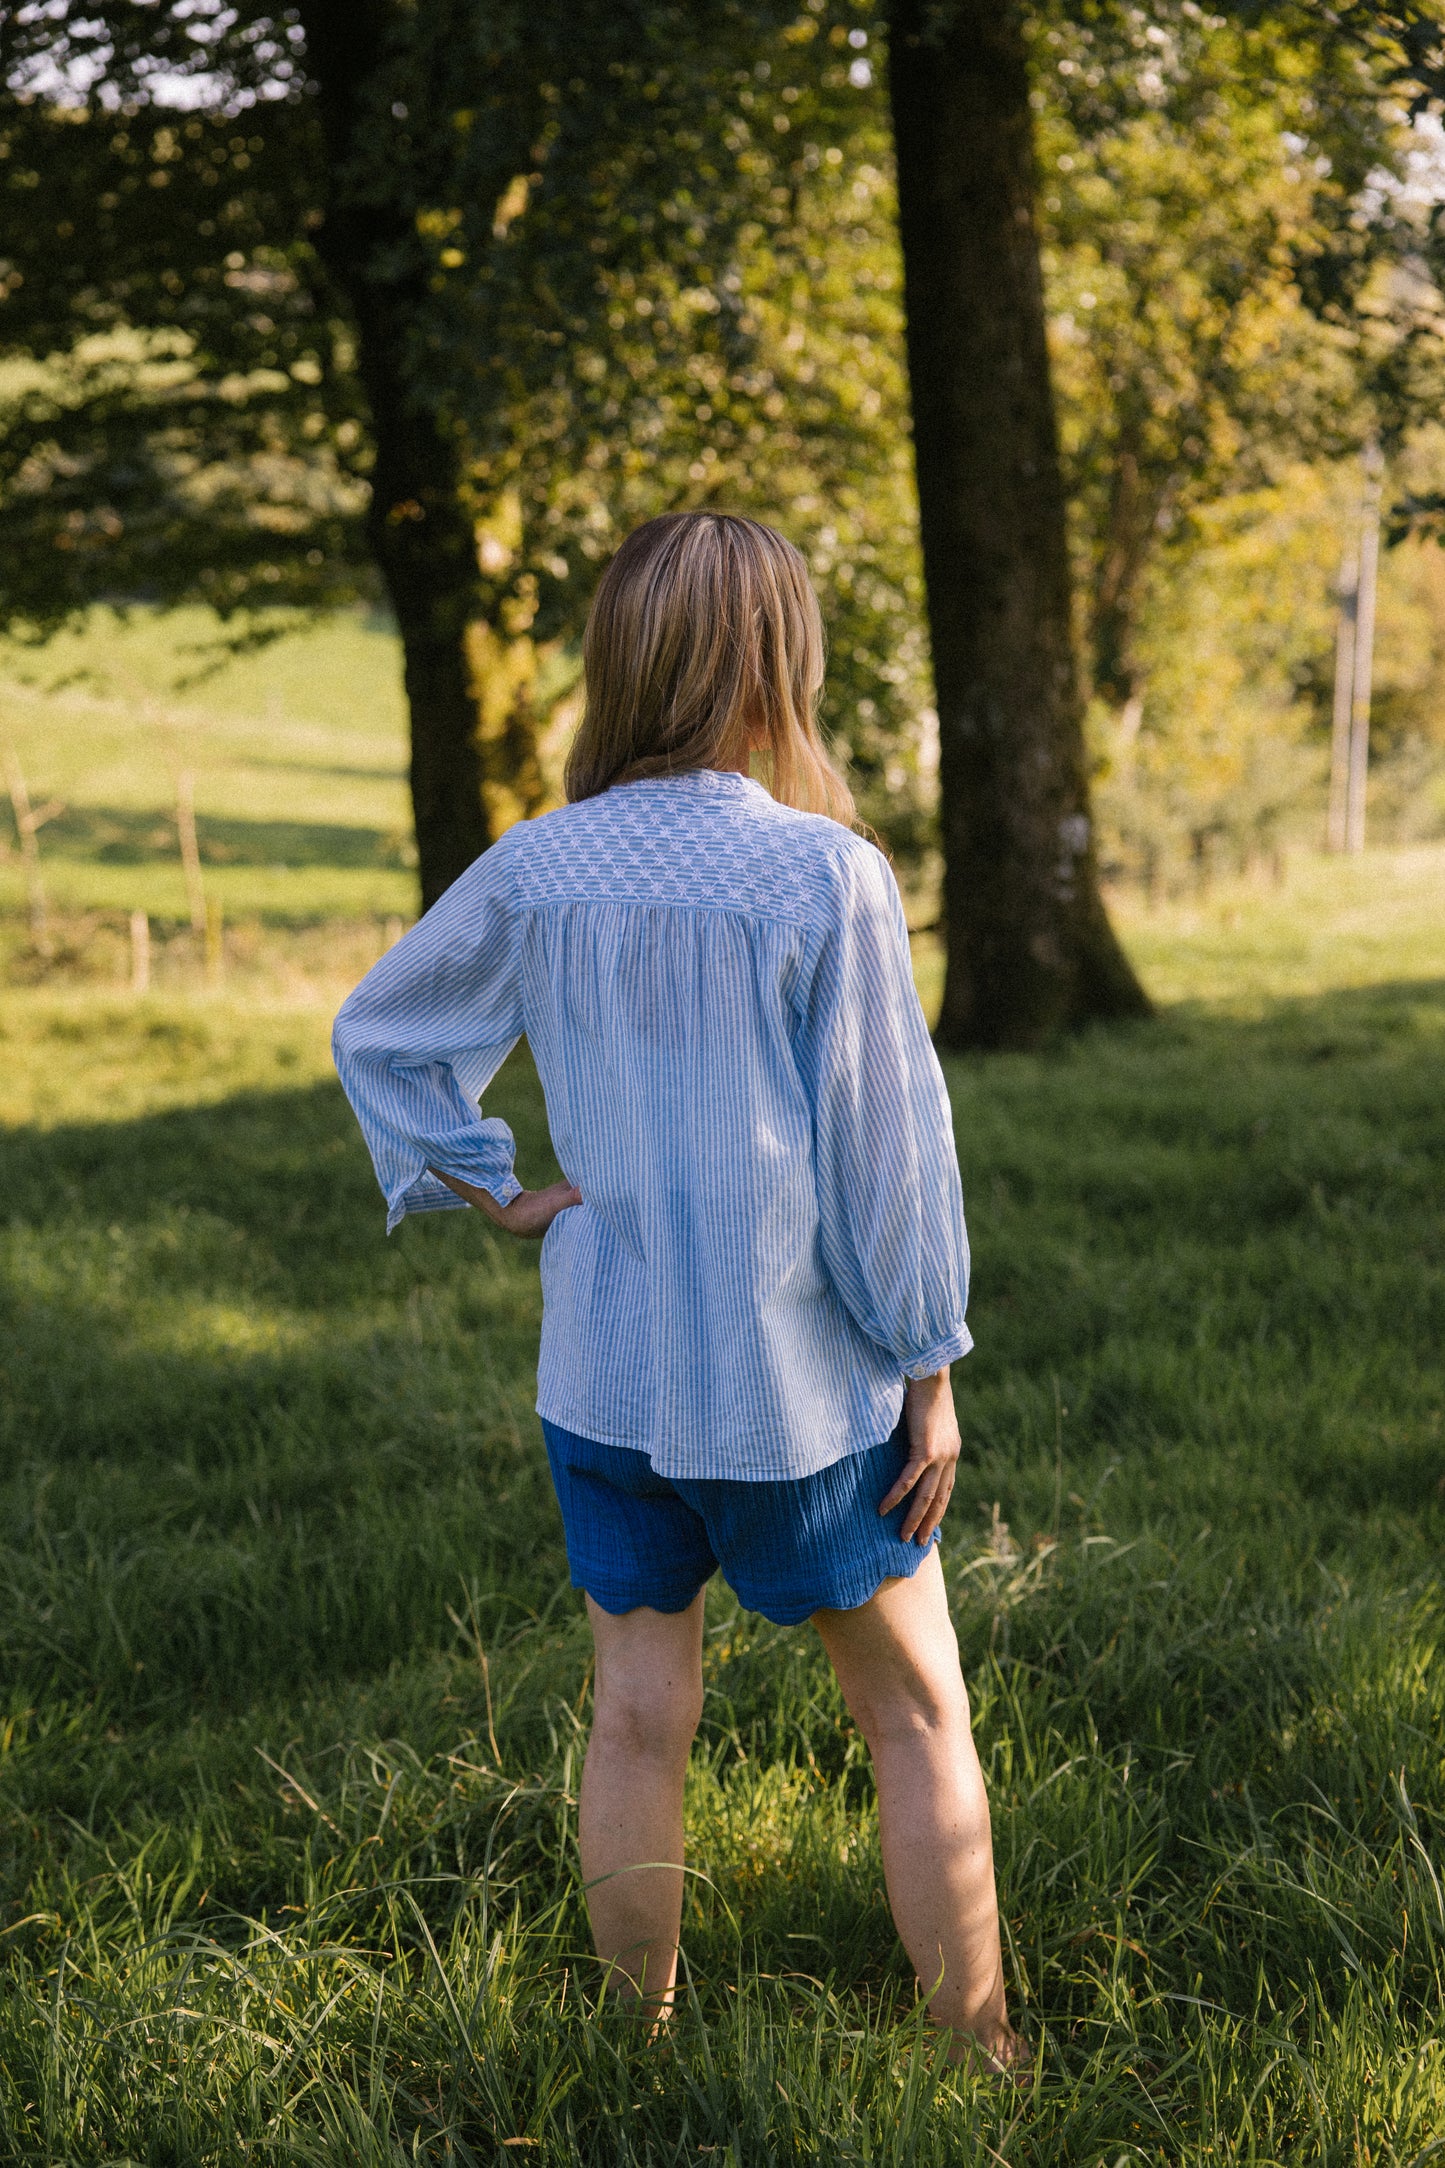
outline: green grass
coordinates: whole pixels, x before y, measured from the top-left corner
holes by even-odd
[[[1284,883],[1238,882],[1222,884],[1207,899],[1151,910],[1128,891],[1113,900],[1114,915],[1156,999],[1168,1002],[1208,1000],[1239,1014],[1261,1014],[1274,999],[1439,977],[1445,957],[1445,853],[1437,844],[1377,852],[1358,860],[1313,856],[1296,858]]]
[[[0,743],[15,747],[35,806],[57,801],[65,808],[40,831],[44,878],[50,899],[63,910],[114,913],[143,909],[164,921],[188,916],[175,822],[177,776],[191,771],[206,887],[229,920],[253,918],[272,925],[415,911],[406,783],[406,725],[396,641],[388,630],[357,615],[332,620],[256,654],[226,660],[216,650],[220,627],[198,608],[166,618],[139,611],[124,621],[98,609],[83,628],[36,650],[0,640]],[[14,855],[0,865],[0,909],[18,909],[25,897],[20,865]]]
[[[325,1062],[328,1014],[375,948],[375,925],[306,932],[300,902],[219,993],[169,979],[147,998],[65,976],[6,990],[0,1035],[0,2155],[5,2164],[386,2162],[781,2163],[1419,2163],[1445,2157],[1445,1716],[1440,1559],[1445,1530],[1445,1246],[1440,1211],[1445,1041],[1445,850],[1296,867],[1286,888],[1123,919],[1164,1009],[1159,1021],[1037,1057],[948,1064],[976,1254],[975,1352],[957,1379],[966,1450],[945,1553],[992,1799],[1014,1995],[1040,2059],[1023,2100],[936,2067],[882,1900],[869,1768],[814,1643],[709,1597],[706,1713],[689,1789],[688,1995],[668,2057],[650,2056],[596,2000],[571,1840],[588,1702],[588,1648],[530,1406],[539,1296],[534,1254],[462,1214],[409,1224],[388,1244],[365,1152]],[[552,1168],[535,1076],[518,1056],[495,1088],[534,1181]]]

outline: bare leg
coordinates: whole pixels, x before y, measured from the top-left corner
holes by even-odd
[[[874,1761],[885,1877],[895,1923],[940,2028],[952,2034],[951,2057],[960,2061],[980,2050],[995,2064],[1017,2061],[1023,2046],[1009,2026],[1005,2002],[988,1807],[938,1554],[934,1551],[911,1579],[891,1579],[864,1605],[851,1611],[821,1610],[813,1618]]]
[[[594,1942],[614,1990],[660,2020],[670,2011],[676,1970],[683,1883],[683,1794],[688,1755],[702,1707],[701,1653],[704,1598],[701,1593],[685,1613],[667,1614],[645,1607],[614,1617],[586,1600],[596,1648],[593,1725],[582,1777],[579,1812],[579,1847]]]

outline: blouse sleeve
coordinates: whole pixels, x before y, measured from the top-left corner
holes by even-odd
[[[973,1342],[965,1322],[969,1255],[949,1100],[915,990],[901,899],[887,863],[876,849],[862,844],[842,861],[836,914],[821,936],[807,984],[796,1053],[814,1113],[816,1177],[823,1258],[837,1291],[859,1328],[894,1357],[905,1376],[925,1377],[967,1353]]]
[[[338,1074],[362,1128],[387,1205],[388,1234],[407,1213],[465,1208],[464,1201],[428,1171],[432,1166],[462,1179],[506,1204],[521,1191],[513,1172],[514,1138],[504,1121],[483,1118],[477,1102],[522,1033],[517,932],[506,838],[483,854],[354,989],[337,1016],[331,1045]]]

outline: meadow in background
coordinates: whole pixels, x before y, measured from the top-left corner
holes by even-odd
[[[17,860],[4,865],[0,1319],[0,2156],[18,2163],[694,2163],[1425,2162],[1445,2132],[1441,1543],[1445,1535],[1445,1268],[1439,1211],[1445,1004],[1445,845],[1313,859],[1158,905],[1114,901],[1161,1018],[1036,1055],[947,1061],[976,1260],[975,1352],[958,1374],[965,1453],[944,1551],[993,1805],[1010,1965],[1039,2066],[1022,2100],[935,2066],[882,1899],[871,1774],[817,1647],[709,1594],[706,1713],[690,1779],[685,2001],[669,2056],[651,2056],[597,2006],[571,1838],[588,1705],[588,1653],[531,1405],[539,1300],[535,1254],[465,1214],[416,1223],[387,1243],[371,1170],[325,1053],[335,1003],[411,909],[395,652],[382,629],[340,622],[176,695],[177,649],[205,625],[141,621],[6,667],[3,724],[42,799],[66,804],[39,834],[54,950],[36,955]],[[192,769],[206,892],[224,907],[222,968],[208,980],[176,850],[175,777]],[[519,1052],[488,1100],[515,1125],[526,1178],[552,1171],[536,1077]],[[130,992],[127,916],[142,907],[157,923],[151,990]],[[922,937],[919,985],[936,1000],[937,945]]]

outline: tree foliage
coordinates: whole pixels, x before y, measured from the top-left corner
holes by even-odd
[[[172,600],[199,594],[224,614],[327,605],[355,592],[363,557],[359,523],[366,492],[365,411],[345,309],[322,275],[313,248],[315,147],[307,113],[284,99],[229,111],[178,111],[127,99],[81,105],[40,96],[9,100],[0,137],[5,299],[0,315],[7,372],[0,472],[5,507],[4,610],[8,626],[44,635],[99,594]]]
[[[1284,838],[1313,833],[1331,696],[1334,580],[1357,486],[1350,457],[1372,435],[1390,451],[1398,491],[1421,503],[1420,462],[1402,450],[1440,405],[1441,305],[1432,260],[1440,178],[1428,174],[1431,138],[1411,129],[1410,104],[1429,90],[1382,10],[1365,22],[1317,9],[1215,10],[1159,4],[1147,12],[1076,6],[1048,11],[1035,25],[1034,63],[1055,364],[1070,481],[1081,624],[1107,861],[1153,881],[1206,877],[1214,860],[1274,854]],[[1398,615],[1387,606],[1395,569],[1387,566],[1380,671],[1388,684]]]
[[[1413,243],[1389,183],[1407,152],[1402,113],[1359,49],[1280,13],[1251,26],[1183,4],[1040,26],[1035,76],[1049,87],[1040,126],[1056,356],[1087,620],[1087,658],[1092,686],[1108,705],[1120,708],[1138,693],[1137,633],[1150,569],[1163,552],[1189,544],[1194,513],[1224,495],[1260,489],[1293,461],[1341,457],[1372,432],[1401,433],[1430,396],[1418,377],[1422,322],[1414,295],[1388,274]]]

